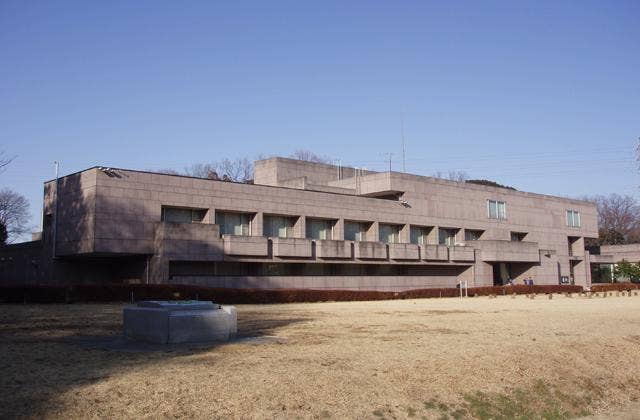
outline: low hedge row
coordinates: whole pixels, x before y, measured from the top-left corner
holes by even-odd
[[[146,300],[171,300],[190,299],[209,300],[225,304],[254,304],[335,301],[353,301],[454,297],[460,296],[460,290],[456,288],[435,288],[411,290],[400,292],[369,291],[329,290],[295,289],[236,289],[218,288],[184,285],[78,285],[74,286],[10,286],[0,287],[0,302],[11,303],[61,303],[84,302],[124,302]],[[502,286],[469,288],[468,296],[477,296],[521,294],[577,293],[582,291],[582,286],[538,285],[532,286],[516,285],[514,286]]]
[[[619,291],[640,290],[640,284],[634,283],[608,283],[606,284],[600,284],[592,285],[591,290],[592,292]]]

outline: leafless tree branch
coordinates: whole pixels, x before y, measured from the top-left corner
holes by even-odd
[[[0,151],[0,173],[4,172],[4,171],[9,164],[17,157],[15,156],[8,156],[4,150]]]
[[[332,159],[326,156],[321,156],[314,153],[308,150],[297,150],[292,153],[289,157],[293,159],[317,163],[321,163],[330,164],[332,163]]]
[[[463,182],[469,179],[469,174],[464,171],[449,171],[446,175],[442,172],[439,171],[431,175],[436,178],[451,180],[449,181]]]
[[[29,205],[27,199],[18,193],[7,188],[0,190],[0,244],[10,243],[14,241],[21,235],[28,231],[27,224],[29,220]]]
[[[596,204],[598,212],[599,236],[599,244],[619,244],[640,242],[640,206],[635,198],[627,195],[611,194],[607,196],[602,196],[586,197],[585,199]]]

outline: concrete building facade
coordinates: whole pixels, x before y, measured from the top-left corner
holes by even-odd
[[[531,276],[536,284],[572,283],[589,287],[591,255],[585,248],[585,239],[597,237],[597,213],[594,204],[576,200],[394,172],[376,172],[282,158],[256,161],[254,183],[238,183],[121,169],[96,167],[44,183],[43,236],[27,282],[56,284],[98,282],[176,283],[236,288],[293,288],[383,290],[395,291],[434,287],[454,287],[463,280],[471,287],[504,284],[511,278],[516,284]],[[3,274],[7,265],[0,264]]]

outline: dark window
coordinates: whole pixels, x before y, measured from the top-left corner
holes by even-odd
[[[333,235],[333,228],[336,220],[307,218],[306,221],[306,237],[311,239],[324,240],[328,240],[332,239]]]
[[[465,229],[465,241],[474,241],[479,240],[484,232],[483,230],[477,230]]]
[[[203,222],[207,212],[207,209],[178,208],[179,207],[162,207],[162,221],[174,223],[201,223]]]
[[[511,232],[511,241],[518,242],[520,242],[524,240],[527,234],[526,232]]]
[[[366,241],[367,231],[369,229],[370,223],[360,222],[345,221],[344,226],[344,239],[354,241]]]

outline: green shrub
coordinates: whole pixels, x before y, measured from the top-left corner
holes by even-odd
[[[627,261],[624,259],[619,263],[615,265],[614,272],[614,276],[617,278],[625,278],[630,280],[631,282],[636,283],[640,282],[640,263],[632,263]]]

